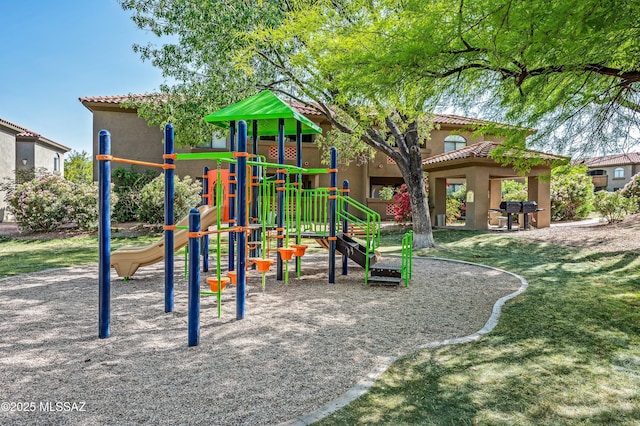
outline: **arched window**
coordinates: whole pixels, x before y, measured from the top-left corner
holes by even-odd
[[[466,139],[459,135],[448,135],[444,140],[444,151],[445,153],[466,147]]]
[[[58,153],[56,153],[54,157],[53,171],[55,172],[59,172],[60,170],[60,159],[61,161],[60,154]]]
[[[614,169],[614,179],[622,179],[625,177],[624,168],[620,167]]]

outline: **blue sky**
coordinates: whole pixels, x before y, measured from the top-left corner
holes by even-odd
[[[92,114],[78,101],[79,97],[155,92],[163,81],[161,73],[148,62],[144,62],[132,51],[132,44],[157,40],[154,35],[135,28],[128,12],[123,11],[115,0],[65,0],[53,2],[49,0],[12,0],[3,2],[0,35],[3,53],[0,68],[0,117],[78,151],[84,150],[91,153],[92,137]]]

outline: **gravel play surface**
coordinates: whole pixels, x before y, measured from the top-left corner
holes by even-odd
[[[201,297],[200,346],[187,347],[187,280],[176,277],[175,313],[164,314],[163,263],[140,270],[131,281],[123,282],[112,271],[111,338],[98,340],[98,289],[97,266],[67,268],[0,279],[0,424],[197,424],[236,425],[278,424],[312,411],[343,394],[384,360],[405,354],[426,343],[470,335],[482,328],[489,318],[495,301],[519,289],[521,282],[511,275],[477,266],[420,258],[414,259],[414,273],[409,288],[365,287],[362,268],[351,267],[348,277],[337,272],[335,286],[327,283],[327,253],[303,257],[303,277],[291,277],[289,283],[276,282],[272,273],[268,276],[266,291],[262,292],[260,274],[250,272],[245,320],[235,321],[235,288],[223,292],[223,316],[217,319],[214,297]],[[400,262],[390,256],[384,263]],[[180,275],[181,264],[177,261],[176,270]]]

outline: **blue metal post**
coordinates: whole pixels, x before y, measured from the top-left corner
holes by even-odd
[[[337,151],[335,147],[332,147],[330,151],[330,177],[329,200],[329,236],[329,283],[334,284],[335,282],[335,263],[336,241],[336,229],[337,191]]]
[[[233,227],[236,221],[235,209],[236,195],[236,164],[229,164],[229,204],[228,208],[229,214],[229,226]],[[228,254],[229,256],[228,271],[232,271],[235,270],[235,243],[234,239],[235,235],[231,231],[228,238]],[[236,121],[230,121],[230,152],[236,152]]]
[[[236,319],[240,320],[244,318],[245,314],[246,281],[246,240],[247,194],[246,187],[247,175],[246,171],[247,159],[247,145],[246,141],[247,137],[247,133],[246,122],[241,120],[238,124],[237,182],[238,188],[237,194],[238,210],[238,215],[237,224],[240,230],[237,234],[237,273],[236,277],[237,281],[236,292]]]
[[[165,312],[172,312],[174,305],[174,231],[170,229],[165,229],[165,290]],[[168,168],[164,170],[165,176],[165,195],[164,204],[165,226],[169,227],[174,225],[174,176],[175,172],[173,168]],[[166,124],[165,129],[164,141],[165,143],[165,155],[164,164],[169,165],[174,164],[174,160],[166,156],[174,154],[174,130],[172,124]]]
[[[277,233],[277,248],[283,247],[284,229],[284,187],[285,173],[284,173],[278,169],[277,176],[277,182],[276,186],[277,194],[277,219],[276,223]],[[278,164],[285,164],[284,157],[284,119],[279,119],[278,126]],[[277,265],[276,278],[279,282],[283,280],[283,261],[280,253],[278,250],[277,257]]]
[[[199,264],[200,246],[198,237],[189,237],[189,253],[188,304],[188,346],[197,346],[199,343],[199,333],[200,329],[199,324],[200,302],[200,288],[199,284],[200,278]],[[200,214],[198,210],[194,208],[189,212],[189,233],[196,233],[200,231]]]
[[[202,268],[203,272],[208,272],[209,268],[209,236],[205,234],[202,238]],[[202,194],[202,205],[206,206],[209,205],[208,190],[208,173],[209,169],[206,165],[203,169],[203,177],[202,181],[203,185]]]
[[[110,199],[111,165],[109,160],[101,159],[99,162],[99,296],[99,338],[108,338],[110,335],[110,215]],[[103,130],[99,131],[99,155],[111,155],[111,143],[109,131]]]
[[[348,212],[348,205],[346,201],[343,201],[342,210],[344,214],[342,224],[342,231],[345,236],[349,233],[348,222],[346,213]],[[342,275],[348,275],[348,257],[346,253],[342,253]],[[343,197],[349,196],[349,182],[346,178],[343,182]]]

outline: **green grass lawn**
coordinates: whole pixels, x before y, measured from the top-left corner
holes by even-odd
[[[640,425],[640,260],[637,254],[624,252],[600,253],[571,249],[556,245],[532,243],[506,235],[447,230],[435,232],[436,241],[449,249],[416,253],[483,263],[522,274],[529,282],[529,288],[524,294],[506,304],[496,330],[474,343],[426,350],[406,356],[392,365],[367,394],[319,423],[323,425],[386,424],[456,425],[473,424],[500,425],[617,424]],[[383,240],[389,242],[398,241],[399,234],[385,234]]]
[[[34,239],[16,239],[0,237],[0,278],[30,272],[62,267],[98,263],[98,236],[87,236],[42,240]],[[112,238],[111,246],[112,250],[125,246],[143,246],[161,239],[162,235],[150,235],[145,237],[127,238]]]
[[[524,294],[506,304],[497,328],[475,343],[425,350],[407,356],[394,363],[367,394],[319,423],[324,425],[345,424],[419,424],[448,425],[481,424],[493,425],[622,424],[640,424],[640,258],[629,252],[600,253],[532,242],[503,234],[445,230],[435,232],[436,241],[447,250],[421,251],[414,254],[460,259],[491,265],[521,274],[529,281],[529,288]],[[0,238],[0,277],[57,267],[97,263],[97,237],[77,237],[43,241]],[[112,249],[127,245],[140,246],[158,240],[159,236],[133,238],[114,238]],[[383,234],[382,246],[395,250],[403,232]]]

